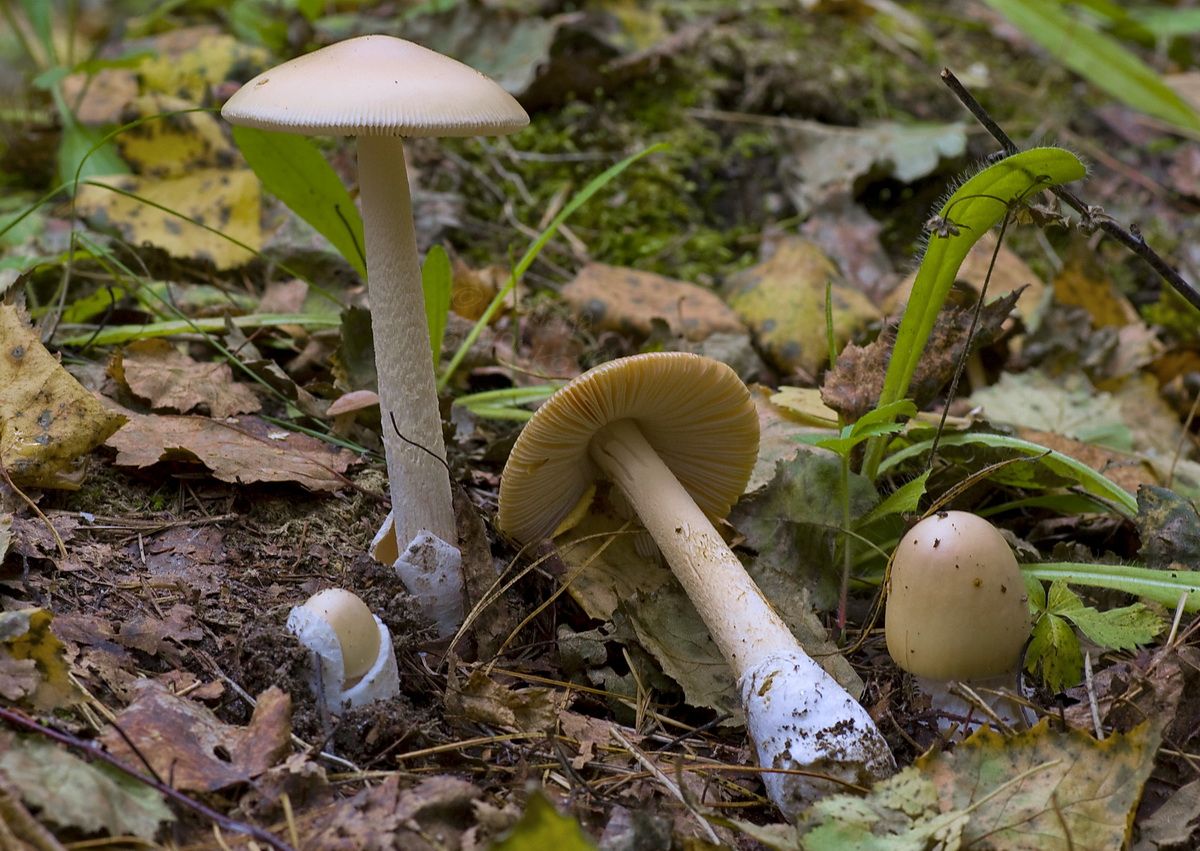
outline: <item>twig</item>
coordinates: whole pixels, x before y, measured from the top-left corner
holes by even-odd
[[[1128,231],[1097,207],[1087,204],[1071,191],[1062,187],[1050,187],[1050,191],[1079,214],[1085,223],[1093,225],[1115,239],[1151,266],[1156,273],[1193,307],[1200,309],[1200,293],[1180,275],[1178,271],[1148,245],[1135,224]],[[1010,137],[991,117],[983,107],[948,68],[943,68],[940,77],[960,101],[1010,156],[1020,150]]]
[[[691,802],[685,797],[680,787],[673,781],[638,748],[614,727],[610,732],[615,739],[634,756],[637,761],[675,798],[683,804],[697,819],[707,839],[715,845],[722,845],[721,840],[707,821]]]
[[[1097,698],[1095,692],[1090,651],[1084,654],[1084,663],[1085,685],[1092,720],[1097,740],[1104,741],[1105,735],[1100,716]]]
[[[178,804],[210,820],[216,826],[233,833],[249,836],[277,851],[294,851],[293,847],[262,828],[230,818],[158,780],[127,767],[113,756],[88,742],[72,735],[43,725],[20,712],[0,706],[0,720],[17,729],[39,734],[82,753],[85,759],[101,761],[131,778],[154,789]]]

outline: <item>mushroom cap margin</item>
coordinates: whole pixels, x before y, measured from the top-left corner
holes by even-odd
[[[341,41],[283,63],[250,79],[224,105],[221,115],[233,124],[307,135],[462,136],[503,135],[528,125],[529,117],[512,96],[487,76],[455,60],[408,41],[386,35],[368,35]]]
[[[758,414],[748,389],[732,369],[716,360],[689,353],[659,352],[621,358],[591,369],[560,389],[534,414],[515,443],[501,478],[498,526],[521,544],[547,537],[578,502],[592,481],[601,474],[588,454],[591,439],[605,424],[630,418],[700,507],[712,520],[724,517],[744,490],[757,457],[759,436]]]

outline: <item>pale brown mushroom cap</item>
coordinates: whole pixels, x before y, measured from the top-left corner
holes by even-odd
[[[974,680],[999,676],[1016,669],[1031,628],[1025,584],[1012,550],[998,530],[983,518],[967,512],[953,511],[937,513],[914,526],[898,543],[892,564],[885,620],[886,641],[889,653],[899,666],[913,674],[933,680]]]
[[[599,471],[589,456],[589,443],[596,432],[611,422],[630,418],[704,513],[714,520],[725,516],[746,487],[757,456],[759,435],[757,412],[748,390],[731,368],[722,363],[690,353],[664,352],[621,358],[591,369],[562,388],[535,413],[514,445],[501,480],[498,521],[501,529],[522,544],[548,536],[577,503]]]
[[[333,588],[316,593],[302,605],[312,611],[328,623],[337,637],[341,649],[346,680],[350,681],[361,677],[370,670],[378,655],[381,641],[379,630],[372,613],[364,601],[355,594],[345,589]]]
[[[530,119],[515,99],[491,79],[468,66],[406,40],[382,35],[367,35],[339,42],[286,62],[251,79],[226,102],[221,114],[232,124],[311,135],[470,136],[508,134],[527,125]]]

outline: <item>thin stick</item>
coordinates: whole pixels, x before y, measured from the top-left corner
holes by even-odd
[[[696,818],[707,839],[714,844],[721,845],[721,840],[704,817],[684,795],[680,787],[674,782],[651,760],[615,727],[610,730],[611,735],[649,772],[654,776],[656,780]]]
[[[1178,271],[1148,245],[1135,224],[1128,231],[1097,207],[1087,204],[1071,191],[1061,187],[1049,187],[1055,196],[1079,213],[1085,223],[1099,228],[1149,264],[1158,275],[1195,308],[1200,309],[1200,293],[1180,275]],[[1009,155],[1017,153],[1019,149],[1013,141],[958,79],[947,67],[941,71],[941,78],[960,101]]]
[[[191,798],[163,782],[127,767],[113,756],[88,742],[69,734],[43,725],[20,712],[0,706],[0,720],[15,728],[38,734],[78,751],[88,760],[99,760],[135,780],[154,789],[178,804],[210,820],[214,825],[230,832],[249,836],[277,851],[294,851],[293,847],[262,828],[230,818]]]

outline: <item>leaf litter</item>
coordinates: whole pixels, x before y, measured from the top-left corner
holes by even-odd
[[[940,738],[869,626],[891,539],[935,496],[993,514],[1023,557],[1145,564],[1179,573],[1195,562],[1195,316],[1108,244],[1017,227],[1001,247],[954,414],[980,402],[931,465],[911,457],[877,481],[848,476],[851,531],[849,630],[831,631],[845,538],[839,458],[809,443],[867,415],[877,399],[906,283],[896,285],[935,201],[963,163],[990,153],[916,57],[1030,82],[1046,98],[1079,87],[1074,77],[1020,45],[952,26],[985,13],[956,3],[934,23],[885,4],[810,5],[803,16],[719,14],[611,3],[550,17],[480,3],[412,10],[404,28],[499,77],[534,112],[534,128],[511,140],[411,146],[420,243],[446,245],[454,268],[445,356],[509,279],[507,259],[605,164],[660,138],[675,145],[586,204],[547,247],[449,382],[450,396],[553,384],[618,355],[667,347],[717,353],[754,381],[763,439],[759,465],[724,534],[802,642],[873,712],[904,768],[862,795],[826,797],[793,827],[776,824],[742,734],[735,686],[685,595],[604,492],[568,535],[521,557],[488,523],[514,424],[455,404],[449,455],[476,619],[451,648],[438,642],[390,571],[364,554],[385,513],[377,423],[369,413],[335,430],[328,403],[375,382],[353,216],[337,215],[353,160],[337,143],[288,147],[284,164],[329,190],[307,195],[270,170],[261,144],[245,167],[222,121],[204,111],[272,60],[383,25],[372,8],[325,18],[300,3],[274,21],[250,1],[225,29],[180,10],[111,30],[82,28],[99,58],[56,80],[88,132],[139,119],[92,161],[115,167],[92,181],[150,197],[169,212],[95,185],[81,186],[74,209],[46,207],[5,242],[6,298],[0,337],[36,355],[36,371],[0,377],[0,460],[12,480],[0,484],[0,711],[20,711],[74,739],[75,749],[0,726],[0,825],[24,841],[50,828],[52,842],[128,834],[185,847],[212,847],[212,822],[187,813],[203,800],[228,847],[248,847],[247,823],[310,848],[664,847],[717,839],[739,847],[1111,847],[1180,848],[1194,842],[1198,796],[1186,756],[1196,745],[1194,620],[1117,594],[1051,584],[1045,596],[1045,633],[1026,658],[1047,678],[1026,677],[1043,722],[1013,736],[984,730],[950,748],[920,753]],[[283,628],[290,606],[333,584],[355,589],[393,631],[403,678],[395,700],[338,714],[312,696],[308,656]],[[1127,154],[1139,177],[1098,157],[1089,190],[1151,233],[1190,228],[1162,181],[1190,193],[1185,150],[1132,113],[1100,126],[1054,121],[1050,136],[1087,126],[1114,147],[1133,129],[1154,139]],[[912,388],[925,419],[939,414],[994,247],[982,239],[960,271],[965,297],[940,317]],[[87,133],[38,117],[0,155],[0,170],[41,191]],[[1000,430],[1063,454],[1139,496],[1135,519],[1115,514],[1076,469],[974,439]],[[175,796],[81,759],[98,740],[132,769],[160,774]],[[37,423],[29,460],[4,441],[49,407],[66,413]],[[1042,114],[1084,116],[1099,103],[1094,93]],[[834,298],[834,369],[823,314],[827,284]],[[178,214],[266,251],[260,259]],[[913,424],[895,446],[919,445],[929,430]],[[1127,185],[1149,192],[1131,213]]]

